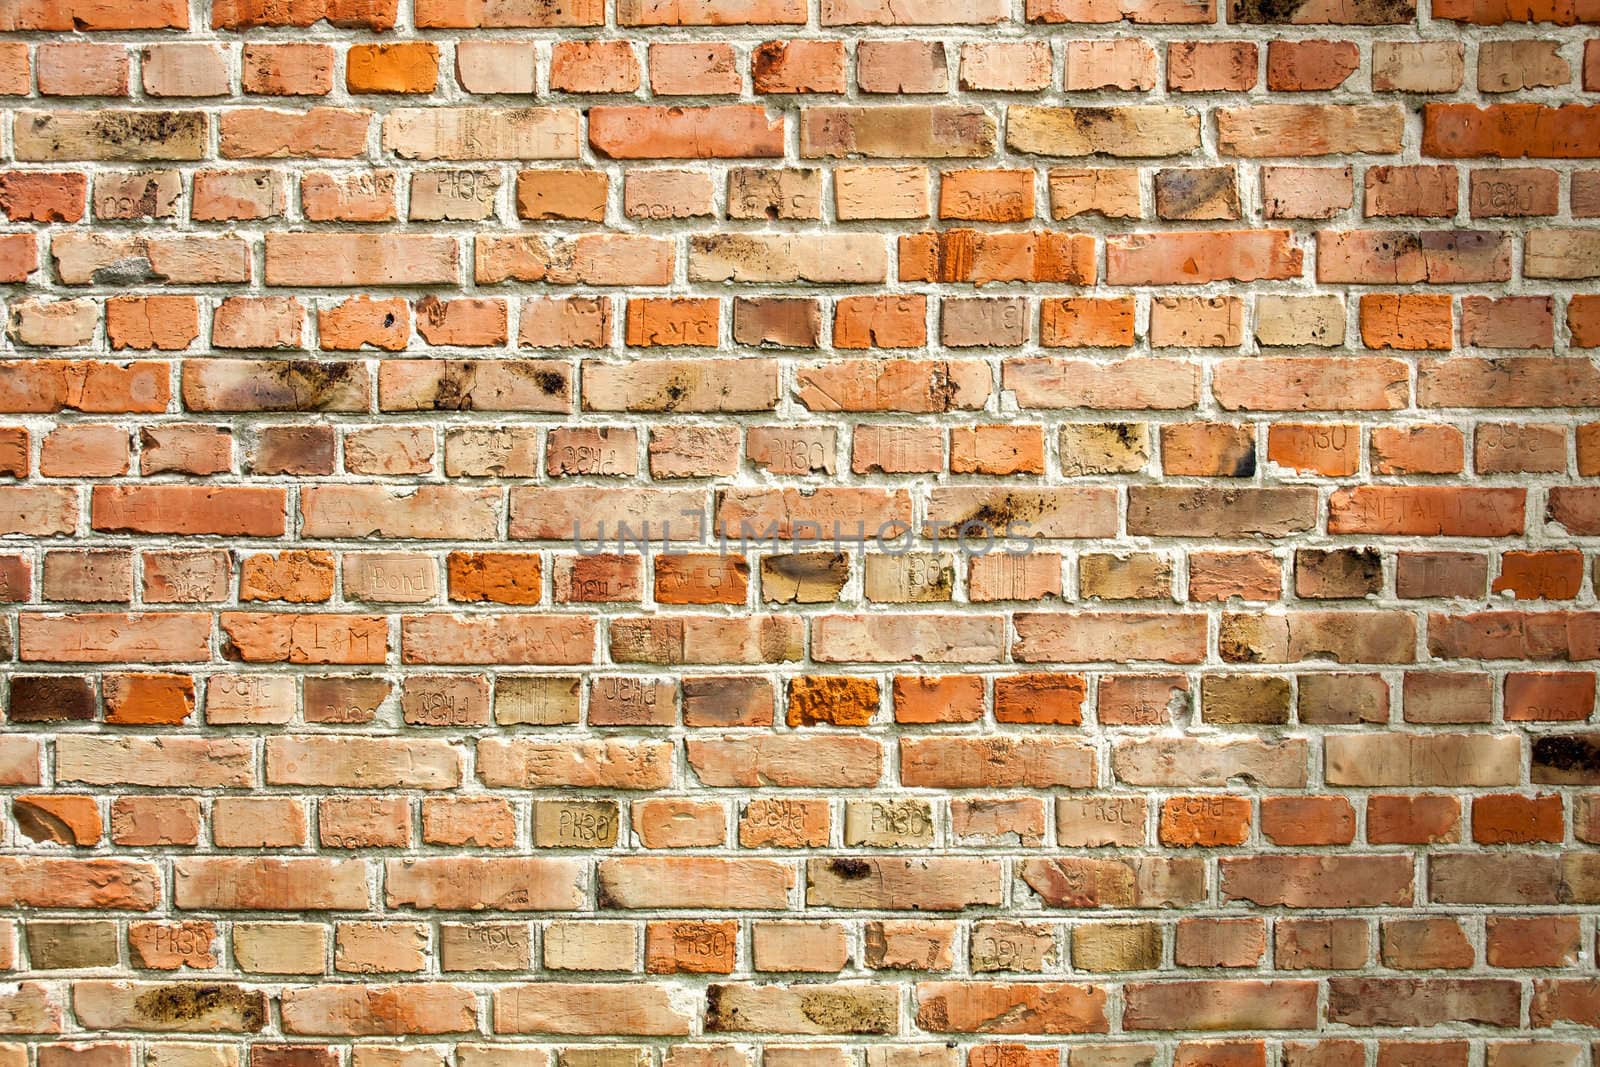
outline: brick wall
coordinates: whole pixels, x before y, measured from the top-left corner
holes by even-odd
[[[1600,5],[1583,0],[1033,0],[0,0],[0,299],[0,657],[0,1067],[1593,1067],[1600,1014],[1600,729],[1593,724],[1600,623],[1591,571],[1600,519]],[[917,536],[834,544],[840,530]]]

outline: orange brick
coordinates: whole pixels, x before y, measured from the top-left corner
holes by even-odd
[[[1447,296],[1416,294],[1371,294],[1362,296],[1360,303],[1360,326],[1363,344],[1374,349],[1429,350],[1449,350],[1453,343],[1453,315],[1451,298]]]
[[[1245,797],[1212,795],[1169,798],[1163,802],[1160,814],[1160,838],[1163,845],[1182,847],[1230,845],[1240,845],[1248,835],[1252,819],[1250,801]]]
[[[437,86],[439,50],[437,46],[429,42],[409,42],[397,44],[363,45],[350,47],[346,55],[346,87],[352,93],[432,93]]]

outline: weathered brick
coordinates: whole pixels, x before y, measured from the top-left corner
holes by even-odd
[[[0,187],[8,360],[0,361],[0,597],[17,620],[0,627],[8,856],[0,858],[3,1067],[644,1067],[1126,1067],[1579,1066],[1600,999],[1581,966],[1600,887],[1600,736],[1593,730],[1600,617],[1587,603],[1600,477],[1600,238],[1593,0],[1435,0],[1429,26],[1413,2],[1207,0],[821,0],[815,16],[798,0],[245,0],[15,0],[1,6],[0,94],[13,101]]]

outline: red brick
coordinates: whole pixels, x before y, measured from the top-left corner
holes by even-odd
[[[1256,85],[1258,77],[1258,52],[1255,43],[1242,41],[1181,41],[1169,43],[1167,52],[1168,89],[1185,92],[1248,91]]]
[[[1483,844],[1518,844],[1559,841],[1564,837],[1564,812],[1562,799],[1557,793],[1528,797],[1517,795],[1499,794],[1474,797],[1471,812],[1474,841]]]
[[[1600,106],[1575,104],[1553,107],[1528,102],[1480,107],[1470,104],[1424,104],[1423,155],[1441,158],[1497,157],[1502,158],[1592,158],[1600,154]]]
[[[1290,41],[1276,40],[1269,42],[1267,60],[1267,84],[1270,91],[1324,91],[1337,89],[1354,73],[1359,64],[1359,50],[1353,42],[1343,41],[1311,40]]]

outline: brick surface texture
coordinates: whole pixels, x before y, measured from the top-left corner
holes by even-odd
[[[1600,1062],[1600,727],[1595,723],[1600,523],[1600,2],[1553,0],[0,0],[0,1067],[1596,1067]]]

